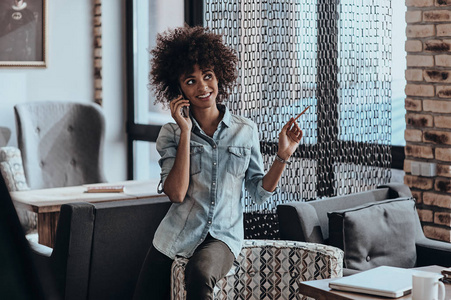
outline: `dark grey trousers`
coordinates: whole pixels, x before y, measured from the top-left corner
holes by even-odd
[[[216,282],[225,276],[232,266],[234,260],[234,256],[226,244],[208,235],[204,242],[197,248],[187,264],[185,270],[185,281],[187,293],[186,300],[201,300],[213,299],[213,290]],[[170,300],[170,283],[171,267],[173,260],[161,253],[152,246],[147,255],[140,273],[133,300],[143,299]]]

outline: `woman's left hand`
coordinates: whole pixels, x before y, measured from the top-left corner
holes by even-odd
[[[283,128],[279,134],[278,155],[283,159],[288,160],[289,158],[296,150],[302,137],[303,133],[296,121],[292,117]]]

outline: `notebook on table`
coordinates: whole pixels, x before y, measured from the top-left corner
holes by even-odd
[[[369,270],[345,277],[340,278],[329,283],[329,288],[337,290],[354,292],[380,296],[391,298],[398,298],[410,293],[412,288],[412,274],[420,272],[418,270],[398,268],[397,267],[381,266]]]

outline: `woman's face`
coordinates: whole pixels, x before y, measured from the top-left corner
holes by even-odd
[[[180,77],[179,82],[185,98],[189,100],[192,108],[196,107],[203,108],[207,108],[212,106],[216,106],[216,98],[218,94],[218,81],[212,68],[208,68],[201,70],[197,64],[193,67],[193,72],[190,74],[185,74]]]

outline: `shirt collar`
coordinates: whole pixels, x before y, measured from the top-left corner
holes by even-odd
[[[223,118],[221,122],[222,122],[228,127],[230,127],[231,123],[231,114],[229,110],[226,106],[222,104],[218,104],[217,106],[220,111],[223,112],[224,112]]]
[[[218,109],[219,111],[224,113],[223,117],[220,123],[222,122],[223,123],[228,127],[230,127],[231,123],[231,114],[227,107],[225,105],[221,104],[217,104]],[[192,129],[193,131],[195,127],[196,127],[200,129],[200,127],[197,121],[190,112],[190,115],[194,125]]]

